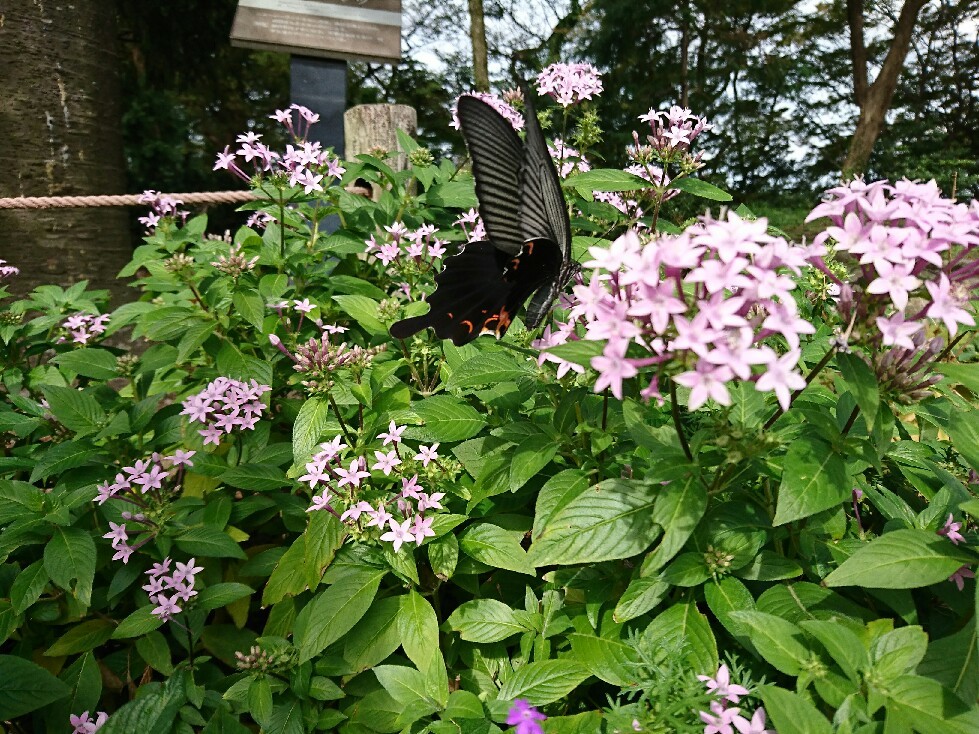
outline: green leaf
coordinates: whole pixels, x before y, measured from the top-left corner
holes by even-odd
[[[845,382],[850,389],[864,419],[868,430],[872,428],[877,415],[880,401],[879,389],[876,377],[868,364],[855,353],[837,352],[835,359]]]
[[[154,669],[166,676],[172,675],[174,671],[169,646],[165,637],[159,631],[152,631],[136,639],[135,644],[137,651],[144,661]]]
[[[798,624],[804,631],[816,639],[827,651],[832,658],[852,682],[860,683],[860,674],[869,668],[869,658],[864,643],[856,633],[849,627],[835,621],[823,620],[802,620]]]
[[[935,363],[930,369],[935,372],[944,375],[949,383],[960,384],[964,386],[974,393],[979,394],[979,363],[968,363],[964,364],[954,363]]]
[[[757,692],[763,701],[767,717],[780,734],[833,734],[834,729],[830,723],[816,708],[810,701],[795,693],[769,685],[760,687]]]
[[[386,597],[375,602],[364,616],[344,637],[343,656],[355,673],[372,667],[389,657],[402,642],[399,629],[401,622],[401,605],[404,597]],[[413,641],[408,643],[412,653],[406,651],[406,655],[425,655],[426,650],[419,650],[419,644],[423,644],[429,648],[428,652],[435,654],[431,636],[423,641]]]
[[[232,298],[233,304],[237,313],[256,329],[261,331],[263,327],[263,323],[265,315],[265,303],[263,298],[257,291],[249,289],[235,292]]]
[[[545,435],[533,435],[520,442],[513,453],[511,464],[509,488],[511,492],[515,492],[548,465],[557,453],[559,445],[556,441]]]
[[[107,349],[94,347],[78,349],[54,356],[51,361],[63,368],[85,377],[104,380],[112,379],[118,375],[117,362],[117,357]]]
[[[157,691],[140,697],[116,710],[99,730],[100,734],[166,734],[171,731],[179,710],[187,701],[183,675],[174,675],[167,679],[162,688]]]
[[[970,411],[952,410],[946,430],[952,440],[954,447],[970,465],[974,469],[979,470],[979,409],[974,409]]]
[[[335,420],[330,413],[331,409],[328,400],[314,397],[307,400],[301,407],[294,424],[292,433],[294,457],[297,463],[304,463],[312,454],[320,441],[327,426]]]
[[[40,481],[74,468],[88,464],[95,458],[103,455],[100,450],[83,441],[74,441],[70,440],[55,445],[46,450],[37,461],[32,471],[30,478],[31,483]]]
[[[460,400],[446,395],[435,395],[418,402],[413,407],[415,414],[425,422],[425,431],[432,440],[442,442],[453,442],[472,438],[486,426],[486,420],[474,408]]]
[[[72,713],[96,710],[103,690],[101,673],[97,659],[93,653],[89,652],[78,657],[76,661],[59,674],[58,678],[70,687],[71,691],[69,696],[48,707],[45,713],[48,717],[48,728],[53,730],[55,723],[59,729]]]
[[[273,709],[273,697],[270,683],[267,677],[263,676],[258,678],[253,678],[248,687],[247,702],[249,715],[262,727],[268,728]]]
[[[742,643],[747,636],[746,627],[732,616],[733,611],[752,611],[755,607],[755,602],[750,592],[742,582],[732,577],[723,577],[717,582],[704,585],[704,595],[708,606],[723,627]]]
[[[935,533],[922,530],[903,529],[887,533],[860,548],[825,579],[825,584],[830,587],[847,586],[862,586],[872,588],[901,589],[918,588],[946,580],[963,565],[973,563],[974,559]]]
[[[639,654],[634,646],[621,641],[584,634],[569,634],[574,657],[585,665],[592,675],[617,687],[635,687],[638,682],[638,674]]]
[[[262,606],[276,603],[288,596],[294,596],[305,590],[308,586],[305,564],[305,536],[299,536],[289,547],[278,561],[263,591]]]
[[[927,653],[916,669],[917,674],[934,679],[966,701],[976,700],[979,689],[979,637],[975,625],[967,625],[954,634],[932,641],[928,646]]]
[[[333,295],[333,300],[337,303],[341,310],[356,321],[366,330],[373,335],[387,335],[387,327],[377,317],[379,306],[378,302],[366,296],[350,294],[352,295]]]
[[[235,582],[225,582],[209,586],[201,591],[194,599],[195,608],[209,611],[226,606],[237,600],[251,595],[254,591],[250,586]]]
[[[776,514],[772,524],[776,526],[807,517],[827,509],[838,506],[849,499],[853,483],[847,475],[845,461],[827,442],[814,437],[803,435],[791,443],[783,463],[782,480],[779,487]]]
[[[151,613],[156,605],[150,604],[139,608],[122,620],[112,635],[113,639],[123,639],[141,636],[159,628],[163,623],[162,618]]]
[[[697,608],[693,602],[675,604],[656,617],[647,627],[642,636],[654,647],[678,651],[686,663],[694,670],[713,671],[718,668],[718,656],[716,642],[707,619]]]
[[[545,660],[528,663],[520,667],[503,684],[498,695],[498,700],[511,701],[520,698],[527,700],[532,706],[539,706],[554,702],[566,696],[591,675],[588,669],[576,661],[568,660]]]
[[[66,684],[41,667],[27,660],[9,655],[0,655],[0,721],[10,720],[44,707],[70,694],[71,690]]]
[[[91,650],[101,645],[111,638],[116,627],[113,621],[108,619],[92,619],[76,625],[56,640],[43,654],[52,657],[70,655]]]
[[[473,182],[468,180],[461,181],[451,181],[431,186],[426,193],[426,203],[432,206],[449,208],[468,209],[478,206]]]
[[[346,524],[340,522],[336,516],[328,512],[315,512],[310,514],[309,524],[303,535],[304,543],[304,558],[306,586],[311,590],[316,589],[324,572],[334,559],[336,552],[340,549],[347,534]]]
[[[529,561],[528,556],[514,535],[493,524],[481,523],[469,527],[459,538],[460,551],[489,566],[508,570],[536,577],[536,570],[533,564]]]
[[[640,616],[651,610],[663,600],[670,588],[669,584],[657,578],[649,577],[641,577],[632,580],[615,607],[613,619],[620,624]]]
[[[798,563],[777,553],[767,550],[762,550],[749,565],[743,567],[734,572],[736,576],[746,580],[761,581],[768,581],[781,580],[799,577],[803,574],[803,569]]]
[[[38,599],[49,581],[49,577],[42,560],[38,560],[27,567],[15,578],[10,590],[10,600],[15,614],[21,614],[33,605]]]
[[[182,550],[192,556],[211,558],[233,558],[246,559],[246,555],[232,538],[222,531],[210,526],[200,526],[191,528],[175,538],[176,545]]]
[[[731,201],[733,198],[729,193],[713,185],[699,179],[684,177],[675,179],[670,184],[669,188],[675,188],[702,198],[722,202]]]
[[[903,714],[914,723],[914,730],[923,734],[974,734],[975,730],[976,712],[950,691],[933,680],[915,675],[906,675],[888,684],[886,692],[888,700],[888,710],[893,709]],[[960,716],[966,718],[971,713],[971,723],[957,723],[949,721]]]
[[[50,542],[45,546],[43,556],[44,566],[52,582],[61,588],[72,593],[86,606],[91,603],[92,586],[95,572],[96,548],[91,536],[83,529],[72,527],[56,527]],[[76,581],[74,588],[70,585],[72,580]]]
[[[428,694],[426,687],[425,676],[417,670],[405,666],[387,665],[382,665],[374,667],[373,672],[383,687],[403,708],[398,720],[399,724],[406,726],[422,717],[432,713],[439,708],[437,704]]]
[[[51,385],[44,385],[42,389],[52,414],[65,426],[76,433],[79,437],[86,434],[97,432],[101,426],[107,419],[106,414],[96,398],[90,393],[71,388]]]
[[[564,183],[564,187],[576,190],[584,199],[593,200],[591,193],[595,191],[607,192],[612,191],[632,191],[644,189],[653,186],[650,182],[635,175],[618,169],[593,169],[570,176]]]
[[[462,364],[457,370],[453,372],[446,384],[446,389],[451,390],[503,383],[511,383],[532,374],[532,370],[526,362],[519,362],[510,354],[497,352],[479,354]]]
[[[604,350],[604,342],[587,340],[578,340],[555,346],[543,350],[565,361],[571,362],[583,367],[590,367],[591,359],[602,355]]]
[[[653,498],[648,487],[638,482],[610,479],[591,487],[576,481],[550,510],[546,521],[540,529],[535,529],[529,555],[531,562],[536,566],[589,563],[630,557],[644,551],[654,541],[659,529],[652,519]]]
[[[434,610],[429,602],[415,591],[411,589],[407,594],[400,597],[399,612],[397,618],[397,628],[401,643],[406,655],[419,670],[426,670],[438,653],[438,621]]]
[[[653,513],[653,520],[664,529],[663,538],[650,556],[643,564],[642,571],[643,575],[649,575],[660,569],[678,553],[692,534],[706,511],[707,503],[707,494],[698,476],[691,475],[682,479],[673,480],[659,491],[656,497]]]
[[[286,475],[284,471],[275,465],[267,464],[242,464],[230,468],[221,475],[221,481],[229,486],[241,489],[260,491],[278,489],[285,486],[292,486],[293,482]]]
[[[760,611],[737,611],[730,615],[739,624],[743,626],[752,643],[764,660],[783,673],[795,676],[799,675],[809,659],[809,650],[805,644],[802,631],[795,625],[784,619]]]
[[[344,576],[326,590],[316,595],[297,617],[294,633],[300,663],[313,658],[346,633],[361,619],[370,607],[381,581],[387,572],[383,570],[370,569],[356,571]]]
[[[465,602],[455,609],[446,621],[452,630],[459,633],[463,640],[480,643],[488,643],[501,641],[519,633],[527,632],[529,628],[519,622],[513,610],[503,602],[493,599],[476,599]]]

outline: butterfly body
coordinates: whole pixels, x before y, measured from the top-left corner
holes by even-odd
[[[488,104],[474,97],[461,97],[458,104],[459,119],[472,159],[479,210],[489,239],[467,242],[458,254],[446,259],[443,271],[436,276],[436,290],[428,299],[430,310],[424,315],[398,321],[391,328],[391,335],[401,339],[431,326],[438,337],[451,339],[456,346],[467,343],[482,334],[504,335],[518,309],[531,297],[525,321],[530,329],[540,325],[558,294],[578,270],[578,264],[571,259],[570,223],[557,175],[527,93],[527,138],[522,142],[508,121]]]

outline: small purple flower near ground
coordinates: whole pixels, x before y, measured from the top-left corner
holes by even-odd
[[[543,729],[539,722],[546,720],[546,716],[538,711],[535,707],[530,706],[529,702],[523,699],[515,699],[508,713],[506,723],[515,726],[514,734],[543,734]]]

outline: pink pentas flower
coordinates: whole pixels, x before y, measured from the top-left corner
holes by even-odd
[[[736,707],[730,708],[726,708],[722,702],[718,701],[712,701],[710,705],[711,713],[699,712],[699,716],[705,725],[704,734],[734,734],[734,721],[738,716],[740,709]]]
[[[515,727],[512,734],[543,734],[543,729],[540,723],[548,718],[524,699],[515,699],[510,708],[507,715],[506,723]]]
[[[312,503],[306,510],[307,513],[315,511],[331,509],[331,494],[329,489],[324,489],[321,493],[312,497]]]
[[[475,97],[485,102],[491,106],[507,120],[515,130],[521,130],[524,126],[524,119],[512,106],[495,95],[482,92],[471,92],[464,96],[470,96]],[[458,117],[457,109],[458,99],[451,109],[452,119],[450,126],[457,130],[461,129],[461,123]]]
[[[74,728],[72,734],[93,734],[99,730],[105,723],[109,717],[106,712],[98,712],[96,718],[92,719],[88,710],[79,715],[70,714],[69,719],[69,723]]]
[[[567,64],[561,63],[554,63],[545,68],[537,77],[537,90],[542,95],[550,95],[563,107],[568,107],[572,105],[601,94],[603,90],[601,76],[596,68],[590,64],[582,63]]]
[[[397,553],[402,545],[406,542],[415,540],[414,534],[410,527],[412,522],[409,518],[399,524],[392,518],[388,520],[389,531],[380,536],[380,540],[392,543],[394,552]]]
[[[427,467],[432,462],[438,459],[437,447],[438,449],[440,443],[436,442],[429,446],[420,445],[418,453],[413,458],[418,461],[422,462],[423,466]]]
[[[348,484],[354,487],[359,487],[362,478],[370,477],[370,472],[361,470],[361,464],[359,459],[355,459],[351,462],[349,470],[338,468],[334,470],[339,479],[336,486],[341,487]]]
[[[385,454],[383,451],[374,451],[375,457],[377,461],[371,468],[372,470],[382,471],[388,477],[395,467],[402,463],[395,449]]]
[[[709,693],[734,703],[738,703],[741,696],[750,694],[747,689],[737,684],[732,684],[730,680],[730,673],[726,664],[721,664],[714,676],[702,675],[697,676],[698,680],[704,682]]]
[[[966,578],[967,579],[975,579],[975,574],[968,566],[963,565],[954,573],[950,576],[948,580],[956,585],[959,591],[963,591]]]
[[[750,721],[744,717],[739,715],[733,718],[733,724],[740,734],[778,734],[775,730],[766,728],[766,715],[763,707],[759,707],[752,716]]]
[[[950,513],[943,527],[937,531],[937,534],[947,537],[953,544],[957,544],[965,540],[964,536],[959,532],[962,527],[962,523],[954,522],[954,516]]]
[[[389,425],[388,432],[378,434],[378,438],[383,439],[383,445],[387,445],[390,443],[397,444],[401,444],[401,435],[408,426],[397,426],[395,421],[393,419]]]

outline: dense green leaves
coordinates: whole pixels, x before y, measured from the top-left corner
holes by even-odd
[[[41,667],[29,661],[10,655],[0,655],[0,719],[8,720],[41,708],[70,694],[69,687]]]
[[[916,588],[946,580],[964,564],[970,563],[971,558],[946,540],[932,533],[915,530],[896,530],[873,540],[859,549],[825,579],[828,586],[850,586],[859,584],[873,588],[896,589]]]

